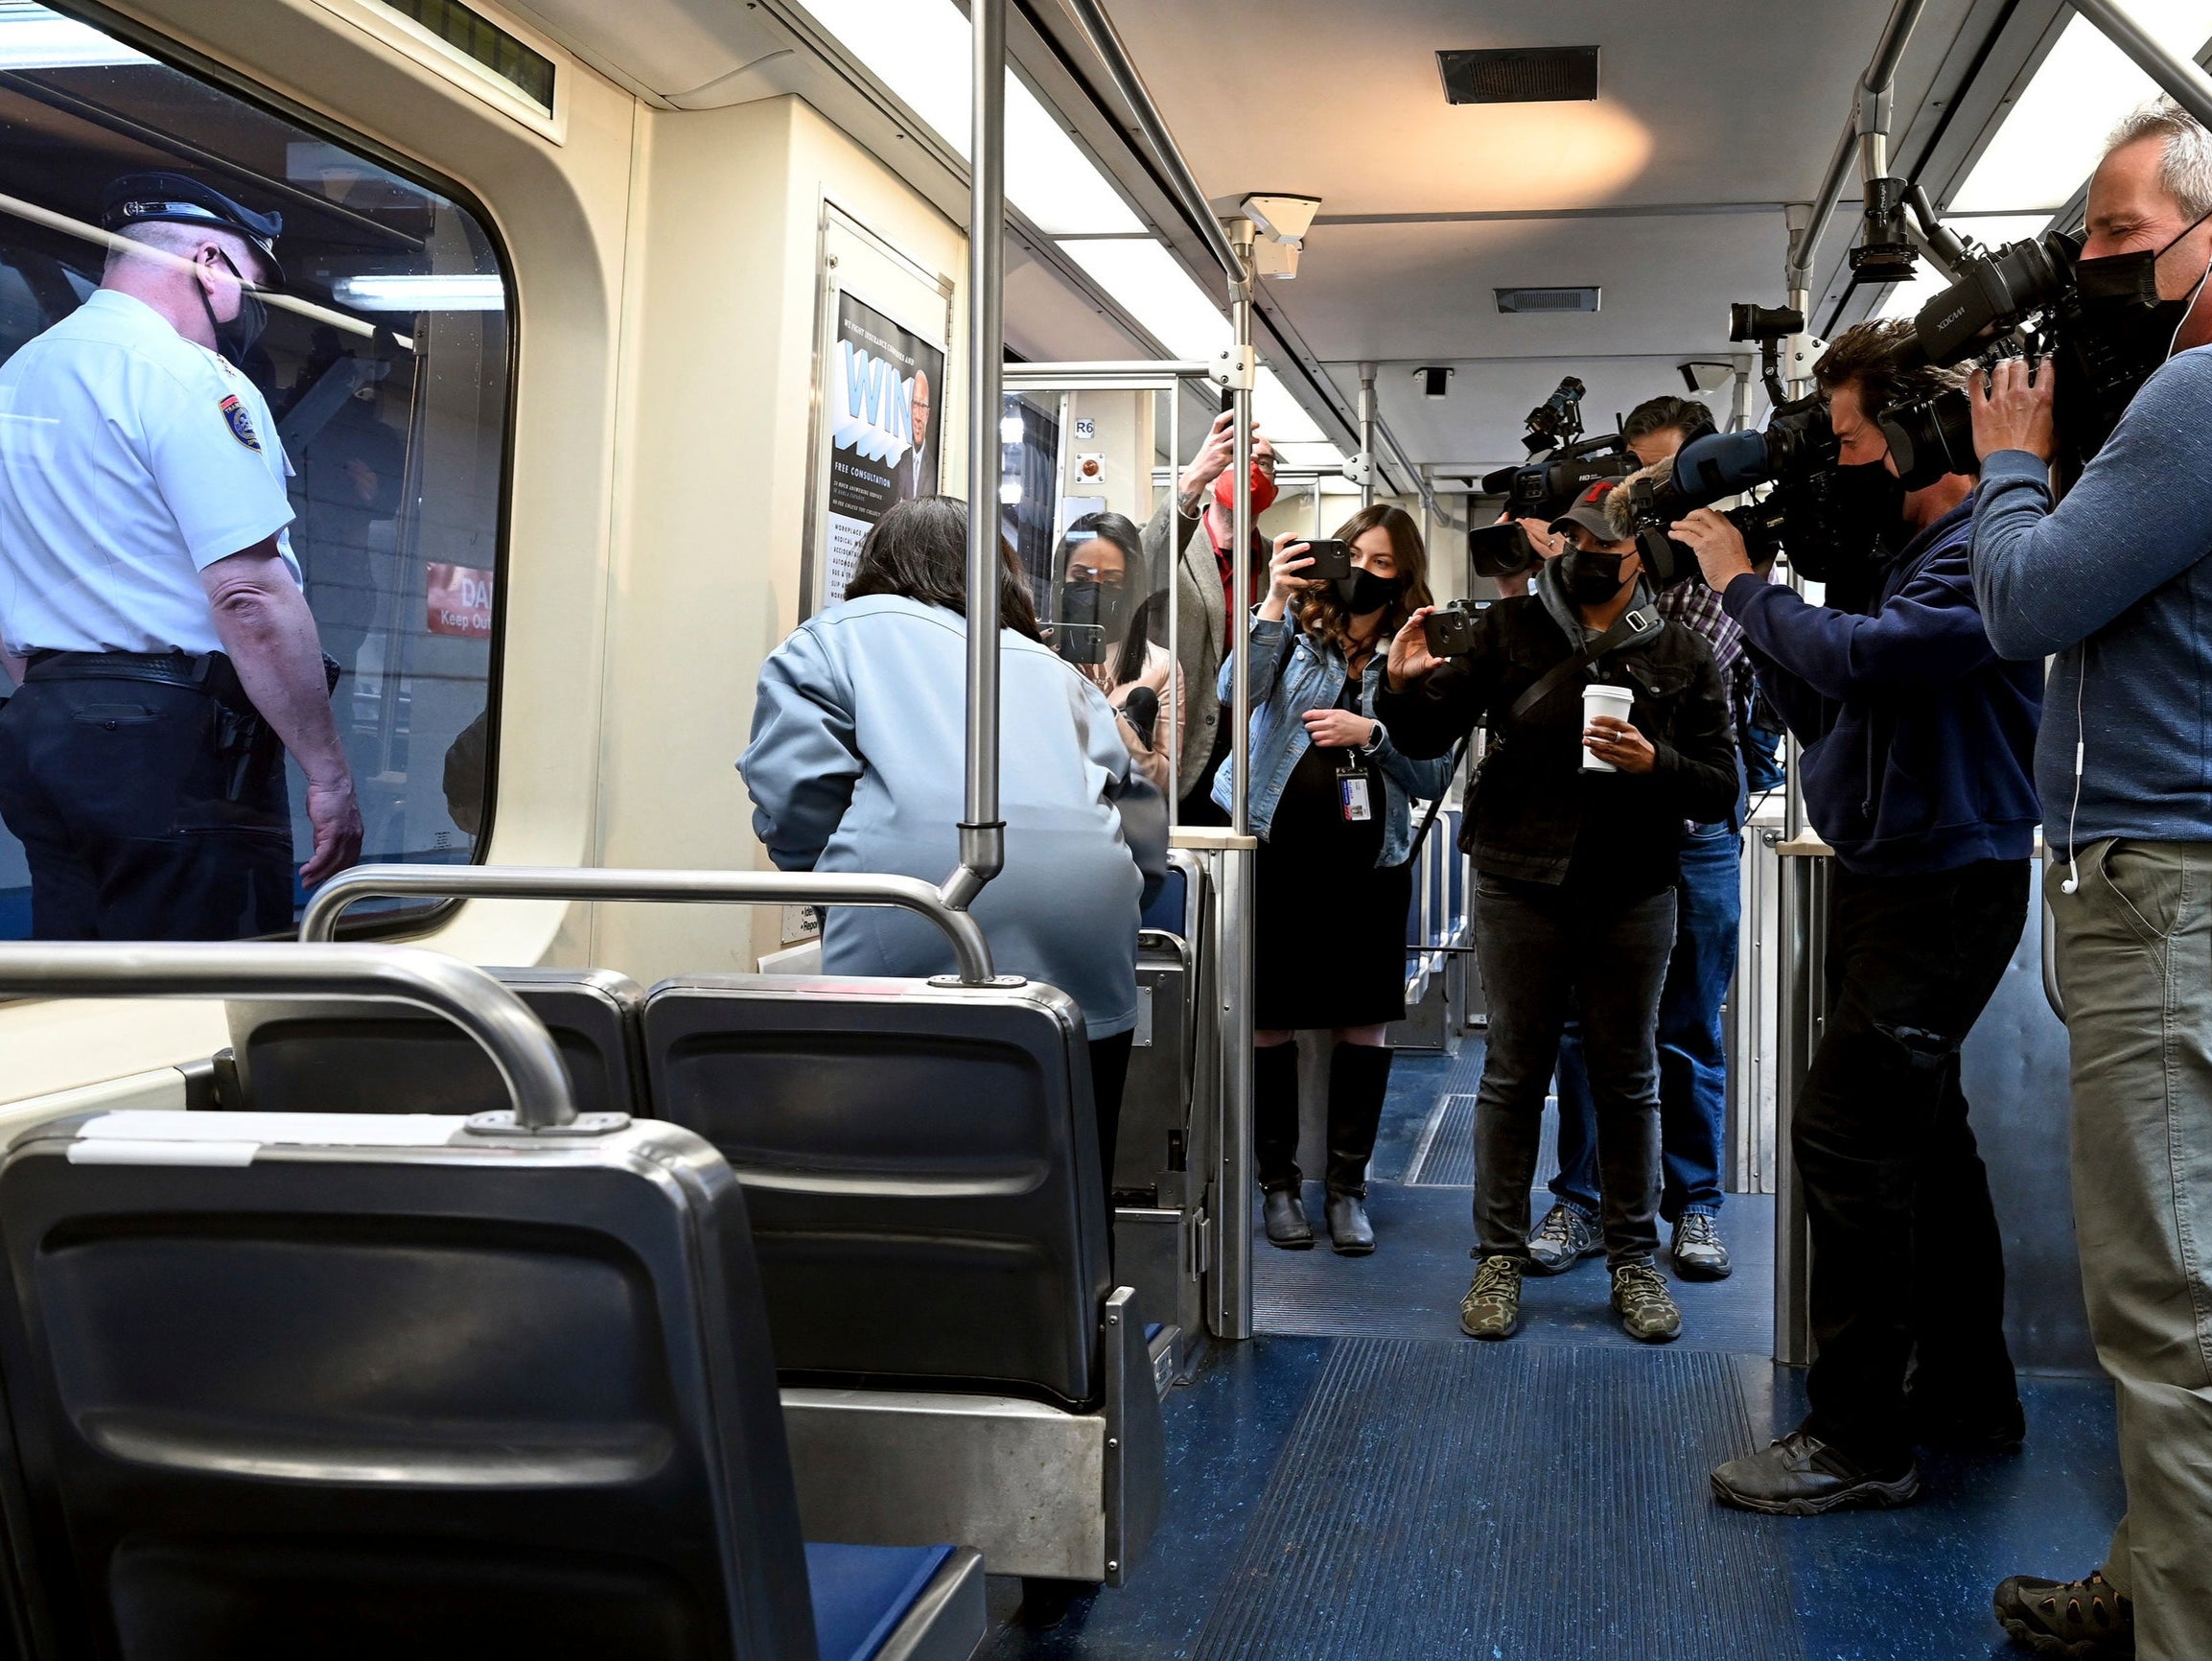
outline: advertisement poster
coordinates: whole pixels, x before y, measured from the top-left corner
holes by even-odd
[[[870,529],[899,501],[939,492],[940,429],[936,417],[944,381],[944,351],[849,293],[840,291],[825,387],[830,445],[824,523],[827,528],[823,604],[841,600],[856,566],[860,546]]]

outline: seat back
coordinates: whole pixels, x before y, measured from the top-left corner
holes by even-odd
[[[466,1114],[505,1107],[508,1094],[489,1058],[469,1036],[446,1020],[408,1005],[365,1000],[231,1000],[228,1016],[240,1099],[221,1104],[249,1111]],[[626,976],[601,970],[495,969],[487,971],[515,993],[549,1030],[567,1068],[578,1112],[643,1111],[635,1018],[641,989]]]
[[[0,1361],[27,1477],[30,1559],[46,1593],[40,1653],[172,1661],[314,1653],[318,1657],[663,1657],[775,1661],[816,1654],[793,1485],[741,1191],[708,1146],[673,1126],[636,1122],[603,1135],[473,1132],[458,1118],[205,1112],[117,1112],[53,1122],[18,1138],[0,1166],[0,1229],[12,1273],[0,1288]]]
[[[1094,1404],[1100,1392],[1099,1314],[1109,1288],[1106,1221],[1082,1017],[1065,994],[1045,986],[941,987],[922,980],[738,975],[666,980],[648,992],[640,1016],[651,1094],[664,1117],[699,1133],[721,1151],[745,1187],[778,1363],[784,1375],[818,1381],[983,1386],[1076,1407]]]

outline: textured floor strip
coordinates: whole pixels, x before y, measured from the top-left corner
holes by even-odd
[[[1476,1165],[1473,1140],[1476,1096],[1470,1092],[1452,1092],[1441,1095],[1424,1130],[1407,1179],[1409,1185],[1470,1188],[1475,1181]],[[1539,1186],[1548,1181],[1557,1169],[1557,1098],[1548,1098],[1541,1131],[1535,1178]]]
[[[1740,1387],[1727,1357],[1706,1353],[1347,1339],[1337,1344],[1295,1426],[1222,1592],[1191,1651],[1194,1661],[1331,1661],[1367,1655],[1401,1661],[1804,1661],[1781,1532],[1711,1505],[1705,1483],[1709,1467],[1754,1445]]]

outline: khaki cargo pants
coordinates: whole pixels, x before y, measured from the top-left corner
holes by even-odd
[[[2089,1321],[2102,1364],[2116,1386],[2119,1436],[2129,1509],[2115,1532],[2105,1575],[2133,1602],[2141,1661],[2203,1661],[2212,1656],[2212,843],[2105,840],[2080,850],[2080,892],[2061,894],[2062,864],[2050,873],[2046,893],[2057,922],[2058,970],[2071,1045],[2073,1201]]]

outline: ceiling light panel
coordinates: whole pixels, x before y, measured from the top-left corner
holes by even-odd
[[[1948,213],[2008,214],[2039,209],[2049,214],[2064,204],[2090,175],[2113,128],[2134,107],[2158,94],[2157,85],[2085,17],[2075,15],[2002,121],[1970,173],[1949,199]],[[2195,58],[2212,36],[2212,0],[2125,0],[2124,10],[2176,56]]]
[[[815,20],[931,128],[947,148],[966,158],[971,122],[970,30],[966,18],[950,0],[804,0]],[[1006,172],[1008,199],[1041,228],[1055,235],[1112,235],[1140,233],[1146,228],[1116,189],[1010,66],[1007,77]]]
[[[1230,325],[1213,299],[1161,244],[1145,237],[1120,239],[1078,240],[1058,246],[1178,360],[1207,363],[1231,342]]]
[[[91,27],[26,0],[0,0],[0,69],[15,70],[111,66],[151,63],[155,60]]]

